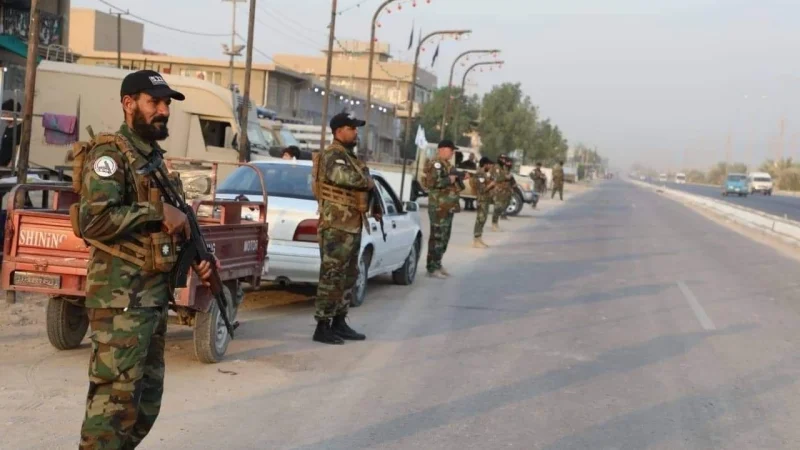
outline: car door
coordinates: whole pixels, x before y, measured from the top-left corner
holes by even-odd
[[[387,264],[394,268],[402,265],[408,255],[410,248],[413,243],[415,235],[414,224],[410,219],[407,212],[402,210],[399,198],[394,192],[388,182],[381,177],[375,175],[376,185],[380,191],[385,213],[384,220],[387,237],[387,250],[392,253],[386,257]]]

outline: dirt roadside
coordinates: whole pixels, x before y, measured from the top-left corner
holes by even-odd
[[[213,410],[215,406],[229,403],[268,391],[277,391],[332,376],[328,369],[319,365],[320,353],[333,351],[313,344],[310,339],[313,328],[313,287],[300,287],[289,290],[269,287],[259,291],[247,293],[239,318],[242,322],[239,337],[231,344],[225,361],[214,365],[205,365],[197,362],[193,354],[192,333],[189,327],[171,326],[167,338],[166,352],[167,370],[164,403],[160,420],[172,421],[192,412]],[[45,327],[45,309],[47,298],[23,295],[17,305],[0,304],[0,363],[2,378],[0,385],[0,449],[75,449],[83,411],[87,385],[86,373],[90,346],[87,338],[77,350],[57,351],[48,343]],[[485,240],[490,245],[503,243],[516,230],[532,225],[539,216],[551,213],[592,188],[585,185],[566,185],[564,202],[543,197],[536,211],[526,204],[519,216],[501,222],[502,233],[491,233],[488,225]],[[474,213],[467,212],[456,215],[451,244],[444,261],[453,273],[461,273],[482,250],[471,248]],[[411,287],[393,286],[390,280],[381,278],[370,282],[366,308],[392,309],[392,299],[401,299],[418,286],[437,281],[424,278],[424,267],[419,269],[416,283]],[[372,341],[366,346],[340,349],[344,365],[349,359],[366,357],[372,346],[391,345]],[[282,326],[281,317],[308,317],[304,328]],[[169,429],[169,433],[191,433],[192,423],[186,423],[179,428]],[[426,237],[428,232],[427,210],[423,208],[421,214]],[[159,448],[156,435],[141,448]]]

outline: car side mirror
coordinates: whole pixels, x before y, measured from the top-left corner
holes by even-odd
[[[409,202],[405,202],[404,207],[405,205],[405,210],[411,212],[415,212],[419,210],[419,206],[417,202],[411,201],[407,201]]]

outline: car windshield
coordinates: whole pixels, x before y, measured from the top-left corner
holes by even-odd
[[[281,137],[286,147],[292,145],[300,147],[301,144],[299,142],[289,130],[282,127],[279,131]]]
[[[746,178],[746,176],[742,175],[729,175],[727,178],[728,181],[733,182],[737,182],[744,181]]]
[[[272,136],[267,137],[262,131],[261,127],[258,123],[248,122],[247,135],[248,140],[252,147],[261,150],[268,150],[270,147],[270,139]]]
[[[677,179],[685,179],[685,176],[683,175],[679,175],[678,174]]]
[[[756,177],[755,176],[754,181],[759,182],[770,182],[771,180],[771,178],[765,177]]]
[[[254,164],[264,178],[269,197],[283,197],[307,200],[315,200],[311,189],[311,167],[304,165],[280,164],[267,164]],[[241,194],[253,196],[262,195],[261,185],[256,172],[249,167],[237,167],[218,188],[217,193],[222,194]]]

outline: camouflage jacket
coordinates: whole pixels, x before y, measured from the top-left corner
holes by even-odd
[[[514,177],[506,169],[501,166],[502,165],[496,164],[490,173],[492,178],[496,184],[494,190],[494,195],[501,194],[510,194],[512,190],[510,180]]]
[[[366,167],[364,163],[357,159],[354,153],[346,148],[338,141],[334,141],[331,145],[321,152],[319,162],[320,182],[331,184],[341,188],[363,192],[368,190],[368,179],[364,174]],[[360,234],[363,226],[363,216],[354,208],[331,202],[322,199],[320,209],[320,218],[319,229],[333,228],[349,233]]]
[[[555,166],[557,167],[554,167],[552,172],[553,182],[554,185],[563,185],[564,181],[564,174],[563,167],[559,165]]]
[[[160,228],[163,217],[162,209],[150,203],[138,201],[133,172],[128,160],[117,146],[112,143],[97,146],[88,153],[84,164],[83,181],[79,206],[79,222],[82,235],[87,239],[95,240],[110,246],[131,240],[131,233],[157,232]],[[91,246],[87,277],[85,306],[89,308],[115,308],[165,306],[170,298],[168,273],[144,273],[135,265]],[[125,137],[139,154],[143,164],[150,152],[163,150],[144,141],[123,124],[117,133]]]
[[[480,202],[488,200],[491,196],[494,186],[490,191],[489,187],[493,180],[490,173],[481,168],[477,170],[473,177],[470,178],[470,182],[477,199]]]
[[[449,175],[452,165],[447,161],[442,160],[437,157],[427,161],[424,170],[424,186],[428,191],[428,195],[429,209],[438,210],[440,218],[452,212],[458,212],[460,209],[459,201],[460,197],[458,193],[462,190],[455,183],[451,182]]]

